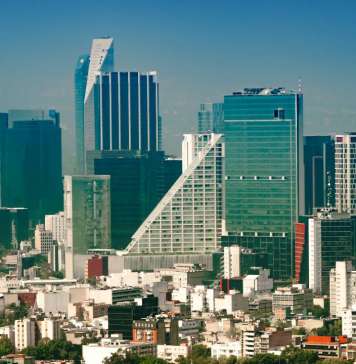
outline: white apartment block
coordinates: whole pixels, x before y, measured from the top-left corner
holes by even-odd
[[[336,195],[336,206],[339,212],[346,212],[350,214],[356,214],[356,133],[348,133],[335,136],[335,173]]]
[[[225,279],[229,279],[233,278],[240,277],[241,274],[240,269],[240,261],[241,247],[236,245],[237,246],[225,247],[224,248],[224,277]]]
[[[233,342],[219,343],[212,344],[211,349],[211,354],[212,358],[217,359],[221,358],[219,357],[224,357],[229,358],[230,356],[234,356],[238,358],[241,357],[241,345],[240,341],[231,341]]]
[[[57,214],[49,215],[45,215],[45,230],[50,231],[52,232],[53,240],[55,240],[59,243],[63,243],[65,240],[66,234],[65,225],[65,221],[64,212],[58,212]]]
[[[41,254],[46,255],[47,255],[53,245],[53,235],[51,231],[46,230],[44,225],[40,224],[36,226],[35,233],[35,249],[41,252]]]
[[[269,277],[270,271],[267,269],[260,269],[258,274],[251,275],[247,275],[243,280],[243,295],[246,297],[250,297],[254,295],[269,292],[271,292],[273,288],[273,279]]]
[[[344,311],[351,308],[352,306],[356,304],[356,271],[352,270],[352,265],[351,261],[343,261],[341,262],[336,262],[336,267],[330,271],[330,314],[333,316],[342,317]]]
[[[47,338],[51,340],[59,340],[61,337],[61,333],[60,324],[59,320],[57,320],[49,318],[44,318],[44,320],[38,322],[40,333],[42,339]]]
[[[29,346],[35,346],[36,344],[35,330],[36,326],[36,322],[35,320],[26,318],[27,319],[19,320],[15,320],[15,346],[16,350],[20,351],[28,347]]]
[[[177,359],[181,357],[187,357],[189,352],[189,347],[186,345],[157,345],[157,357],[161,359],[165,360],[171,363],[176,363]]]

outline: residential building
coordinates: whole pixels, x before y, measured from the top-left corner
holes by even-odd
[[[39,328],[40,334],[41,339],[48,338],[46,339],[53,340],[60,340],[61,336],[60,321],[56,319],[48,318],[44,318],[44,319],[40,321],[36,321]]]
[[[309,215],[313,214],[314,208],[329,207],[335,206],[335,153],[334,142],[331,136],[304,136],[304,158],[305,178],[304,182],[305,190],[305,213]]]
[[[59,243],[63,243],[64,242],[66,238],[65,219],[64,212],[62,211],[52,215],[45,215],[45,230],[48,231],[52,232],[53,240],[55,240]]]
[[[1,200],[2,206],[19,207],[27,208],[32,226],[44,220],[44,216],[61,210],[63,205],[62,192],[61,130],[59,120],[59,114],[54,111],[49,111],[53,114],[53,119],[44,120],[40,119],[20,121],[15,121],[6,129],[2,131],[3,137],[1,172]]]
[[[222,207],[223,157],[222,136],[218,134],[202,134],[204,135],[185,136],[185,139],[195,139],[194,143],[187,144],[183,142],[184,146],[190,145],[194,150],[188,150],[188,155],[194,153],[196,156],[186,169],[183,155],[183,173],[134,234],[131,241],[126,250],[130,255],[155,254],[173,255],[182,254],[207,254],[213,252],[220,244],[222,217]]]
[[[224,278],[228,279],[240,277],[245,273],[246,273],[249,268],[254,265],[255,262],[252,250],[250,249],[243,248],[237,245],[233,245],[228,247],[224,247]]]
[[[228,358],[232,356],[234,356],[237,358],[241,357],[241,343],[238,341],[229,341],[231,342],[220,343],[216,343],[212,344],[211,349],[211,354],[212,358],[217,359],[224,357]]]
[[[157,345],[157,358],[159,358],[165,360],[170,363],[176,363],[178,359],[182,357],[186,358],[188,356],[190,349],[188,345],[169,345],[163,344],[165,345]]]
[[[88,73],[90,60],[89,54],[84,54],[79,57],[76,64],[74,75],[74,88],[75,98],[74,102],[75,112],[75,134],[76,156],[76,170],[75,168],[77,174],[83,174],[85,170],[84,159],[85,161],[84,154],[84,102],[87,80]]]
[[[200,105],[200,109],[198,113],[198,133],[223,133],[223,103],[205,103]]]
[[[224,311],[229,315],[235,313],[233,312],[240,311],[247,312],[248,310],[248,298],[243,296],[242,293],[241,293],[237,291],[231,290],[227,293],[222,294],[215,298],[215,312]]]
[[[311,289],[307,288],[303,285],[299,284],[296,284],[291,287],[278,287],[272,295],[272,300],[273,312],[276,313],[278,309],[289,309],[292,314],[304,313],[307,309],[311,309],[313,305],[313,294]]]
[[[352,255],[353,241],[353,222],[350,216],[344,213],[339,213],[333,208],[317,209],[313,217],[309,219],[309,240],[309,286],[315,293],[322,294],[328,294],[329,290],[329,275],[330,271],[335,265],[337,261],[349,260]]]
[[[356,140],[356,133],[346,133],[342,135],[336,135],[335,140],[335,174],[336,196],[336,207],[339,212],[345,212],[352,215],[356,215]]]
[[[129,302],[133,302],[138,298],[142,297],[142,290],[137,287],[119,287],[121,288],[115,287],[117,288],[109,288],[111,289],[103,288],[91,288],[89,291],[89,299],[93,300],[97,303],[115,304],[123,302],[125,303]]]
[[[21,320],[15,320],[15,346],[16,350],[20,351],[28,347],[29,346],[35,346],[36,344],[36,321],[33,319],[27,318],[25,318]]]
[[[356,305],[351,305],[353,306],[349,309],[345,309],[342,313],[342,318],[341,316],[342,322],[342,335],[352,339],[352,341],[356,341]]]
[[[321,359],[330,359],[341,358],[342,348],[347,342],[347,338],[342,336],[308,336],[303,342],[301,346],[302,349],[308,350],[316,352]]]
[[[124,356],[128,353],[144,356],[156,356],[156,346],[152,344],[146,343],[132,343],[127,340],[123,340],[116,337],[102,339],[99,343],[94,343],[82,346],[83,361],[87,364],[103,364],[105,359],[109,358],[112,354],[117,353]]]
[[[289,279],[294,272],[294,252],[295,224],[299,216],[304,214],[304,185],[302,111],[303,107],[303,95],[280,88],[250,88],[224,97],[225,182],[225,234],[222,245],[238,245],[267,253],[269,258],[269,267],[274,278]]]
[[[108,275],[108,256],[102,256],[94,255],[92,258],[88,259],[86,263],[85,278],[87,279],[99,277]]]
[[[268,269],[256,268],[255,270],[255,274],[250,274],[246,275],[243,279],[243,294],[245,297],[249,297],[260,294],[265,293],[271,292],[273,288],[273,279],[269,277],[270,273]]]
[[[330,270],[330,315],[340,317],[342,317],[344,310],[352,308],[352,306],[356,304],[356,271],[352,269],[352,261],[342,261],[340,262],[336,262],[335,268]]]
[[[46,230],[44,224],[40,224],[36,226],[35,233],[35,249],[39,251],[42,255],[47,255],[51,249],[53,245],[54,240],[53,239],[53,235],[51,231]]]
[[[87,153],[87,169],[88,173],[98,175],[110,175],[111,213],[111,227],[112,247],[118,249],[125,249],[131,240],[132,236],[176,180],[177,180],[181,173],[181,163],[174,160],[167,160],[164,156],[164,152],[120,151],[93,151]]]
[[[68,306],[69,301],[70,297],[68,292],[57,290],[59,291],[53,290],[55,291],[41,291],[37,292],[36,298],[36,302],[37,308],[42,310],[43,313],[48,314],[58,314],[63,313],[67,314]]]

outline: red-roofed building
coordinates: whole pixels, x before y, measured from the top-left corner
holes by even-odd
[[[341,354],[342,352],[341,347],[347,344],[348,340],[346,336],[308,336],[302,344],[302,348],[307,350],[311,350],[317,352],[320,358],[341,358]]]
[[[36,301],[36,297],[37,293],[35,292],[20,292],[22,293],[18,293],[18,299],[21,303],[26,305],[30,307],[32,307],[35,305]]]

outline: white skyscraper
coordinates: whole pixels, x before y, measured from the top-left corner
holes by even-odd
[[[223,160],[224,156],[222,134],[199,134],[192,136],[185,135],[183,143],[183,160],[187,158],[188,162],[183,162],[183,173],[139,228],[133,236],[131,242],[125,250],[130,254],[161,254],[165,255],[174,254],[202,254],[212,252],[220,246],[222,215],[223,169]]]
[[[65,230],[65,223],[64,212],[58,212],[57,214],[51,215],[45,215],[45,228],[47,231],[51,231],[53,236],[53,240],[55,240],[60,243],[64,242],[66,233]]]
[[[336,195],[336,206],[339,212],[346,212],[350,214],[356,214],[356,133],[346,133],[342,135],[336,135],[335,140],[335,173]]]
[[[113,71],[114,65],[114,59],[113,38],[109,37],[104,37],[102,38],[93,39],[90,54],[90,60],[87,78],[87,82],[85,94],[84,102],[86,102],[91,92],[95,82],[97,75],[101,72],[108,72]]]

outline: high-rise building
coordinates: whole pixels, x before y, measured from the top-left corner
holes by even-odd
[[[183,152],[187,155],[195,155],[190,164],[186,166],[182,174],[134,234],[131,242],[126,250],[130,254],[156,254],[160,255],[179,254],[198,254],[211,253],[220,246],[222,214],[223,170],[223,160],[224,156],[222,134],[199,134],[194,136],[186,135],[182,146],[190,145],[192,149]]]
[[[76,171],[80,174],[84,173],[84,117],[84,102],[90,58],[88,54],[82,55],[78,58],[75,70],[74,77],[75,106],[75,132],[76,154]]]
[[[49,231],[52,233],[53,239],[60,243],[64,242],[66,237],[65,220],[64,212],[62,211],[56,214],[50,215],[45,215],[45,230]]]
[[[13,247],[11,248],[17,249],[21,241],[26,241],[29,237],[29,226],[28,209],[22,208],[10,208],[0,207],[0,245],[1,245],[7,248]]]
[[[304,156],[305,178],[305,213],[309,215],[313,214],[313,208],[330,207],[335,206],[335,179],[334,142],[331,136],[306,136],[304,139]]]
[[[53,123],[59,126],[60,124],[60,114],[56,110],[50,109],[9,109],[8,112],[8,126],[9,128],[13,127],[15,122],[25,121],[29,121],[42,120],[42,121],[49,120],[53,121]]]
[[[111,231],[112,247],[118,249],[125,249],[131,240],[133,234],[153,209],[175,181],[181,175],[181,162],[174,160],[165,160],[163,152],[117,151],[96,151],[87,153],[87,169],[88,173],[98,175],[110,175],[111,179],[110,183],[111,195]]]
[[[1,174],[2,179],[1,184],[1,196],[2,206],[19,207],[28,208],[30,219],[33,225],[40,221],[43,221],[45,214],[55,213],[62,209],[62,172],[61,149],[61,132],[58,113],[54,112],[54,119],[48,120],[14,121],[9,128],[3,131],[2,169]]]
[[[342,317],[343,311],[353,307],[352,306],[356,304],[356,271],[353,269],[351,261],[341,261],[336,263],[334,268],[330,270],[330,315],[335,316]]]
[[[335,164],[336,198],[336,206],[339,212],[345,212],[356,216],[356,132],[354,133],[346,133],[342,135],[336,135],[335,140]]]
[[[350,216],[344,213],[338,213],[334,208],[318,209],[313,217],[309,219],[309,274],[309,286],[315,293],[324,294],[328,294],[329,290],[329,271],[334,268],[337,261],[346,261],[352,256],[353,236],[353,222]]]
[[[225,176],[225,229],[227,234],[223,243],[227,245],[236,244],[269,254],[269,267],[272,271],[274,278],[285,279],[291,277],[293,270],[293,258],[295,227],[298,216],[304,214],[304,191],[302,113],[302,95],[279,88],[275,89],[256,88],[234,93],[224,97]]]
[[[198,133],[207,133],[211,132],[218,133],[223,133],[223,103],[205,103],[200,105],[200,110],[198,113]]]
[[[51,249],[54,241],[52,233],[53,232],[45,230],[45,226],[42,224],[40,224],[36,226],[35,233],[35,249],[39,251],[43,255],[47,255]]]
[[[100,73],[96,78],[92,87],[92,91],[86,102],[85,111],[85,139],[86,151],[99,150],[125,150],[158,151],[160,137],[158,86],[156,71],[145,74],[135,72],[111,72],[109,73]]]
[[[87,176],[64,176],[64,213],[66,224],[66,239],[65,243],[67,248],[70,248],[73,254],[86,254],[88,249],[93,248],[111,248],[111,229],[110,206],[110,176],[89,175]]]

